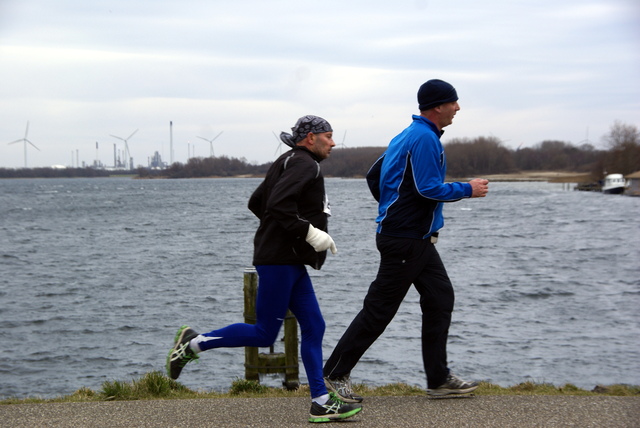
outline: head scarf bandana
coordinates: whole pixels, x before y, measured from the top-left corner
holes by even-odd
[[[300,118],[292,129],[292,134],[283,132],[280,134],[280,138],[287,146],[294,147],[307,136],[309,132],[316,134],[328,132],[333,132],[330,124],[324,119],[320,117],[312,115],[307,115]]]

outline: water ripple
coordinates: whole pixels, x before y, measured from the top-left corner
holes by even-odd
[[[243,269],[251,265],[253,235],[258,223],[245,204],[260,179],[174,180],[146,182],[118,179],[0,180],[0,267],[0,313],[4,328],[0,332],[0,397],[51,396],[71,393],[82,386],[98,390],[104,380],[128,380],[151,370],[162,370],[177,327],[185,323],[202,332],[243,320]],[[640,383],[640,311],[640,219],[640,199],[562,190],[562,185],[542,183],[494,183],[489,198],[463,201],[445,206],[446,226],[437,245],[457,292],[448,350],[451,369],[466,377],[491,381],[506,386],[529,380],[592,387],[598,383]],[[327,325],[323,350],[326,357],[361,307],[364,294],[375,275],[379,257],[375,247],[375,205],[363,180],[327,179],[327,190],[332,204],[331,233],[340,251],[319,271],[310,271]],[[400,381],[425,388],[420,346],[421,318],[418,293],[411,289],[392,323],[352,372],[354,381],[377,385]],[[244,373],[244,348],[207,351],[197,365],[187,367],[180,381],[194,389],[222,391]]]

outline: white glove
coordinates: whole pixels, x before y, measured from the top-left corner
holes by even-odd
[[[310,224],[306,238],[306,242],[312,246],[316,252],[320,252],[329,249],[333,254],[337,254],[337,249],[335,244],[333,240],[328,233],[325,232],[316,228]]]

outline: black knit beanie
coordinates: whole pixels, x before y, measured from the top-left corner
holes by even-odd
[[[424,83],[419,89],[417,96],[420,111],[424,111],[443,104],[457,101],[458,99],[457,93],[454,87],[450,84],[444,81],[437,79],[433,79]]]

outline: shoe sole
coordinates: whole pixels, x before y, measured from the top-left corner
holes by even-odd
[[[182,336],[186,330],[190,329],[190,327],[186,325],[184,325],[180,327],[176,334],[174,338],[174,346],[182,340]]]
[[[340,414],[321,415],[315,416],[317,415],[310,415],[309,422],[314,423],[330,422],[351,417],[355,415],[361,411],[363,407],[359,407],[352,410],[348,412]]]
[[[170,365],[171,361],[171,357],[175,349],[173,347],[169,352],[166,359],[165,370],[166,373],[168,377],[174,380],[176,380],[179,376],[178,374],[178,376],[174,378],[171,373],[171,369]]]
[[[346,397],[341,394],[332,386],[330,382],[325,379],[324,378],[324,382],[327,389],[335,394],[345,403],[356,404],[362,403],[363,399],[364,398],[357,399]]]
[[[475,393],[464,393],[463,394],[459,394],[437,395],[427,395],[427,399],[431,400],[450,399],[460,399],[471,398],[475,397]]]
[[[454,395],[452,396],[468,395],[474,391],[479,387],[477,386],[464,389],[453,389],[431,390],[427,390],[427,396],[437,397],[448,396]]]
[[[184,333],[191,327],[184,325],[179,328],[174,338],[174,346],[169,352],[167,356],[165,369],[167,374],[170,378],[175,380],[179,378],[180,372],[175,378],[171,376],[171,372],[170,368],[171,358],[172,355],[177,349],[178,344],[182,342]],[[193,337],[194,337],[198,334],[196,333]]]

